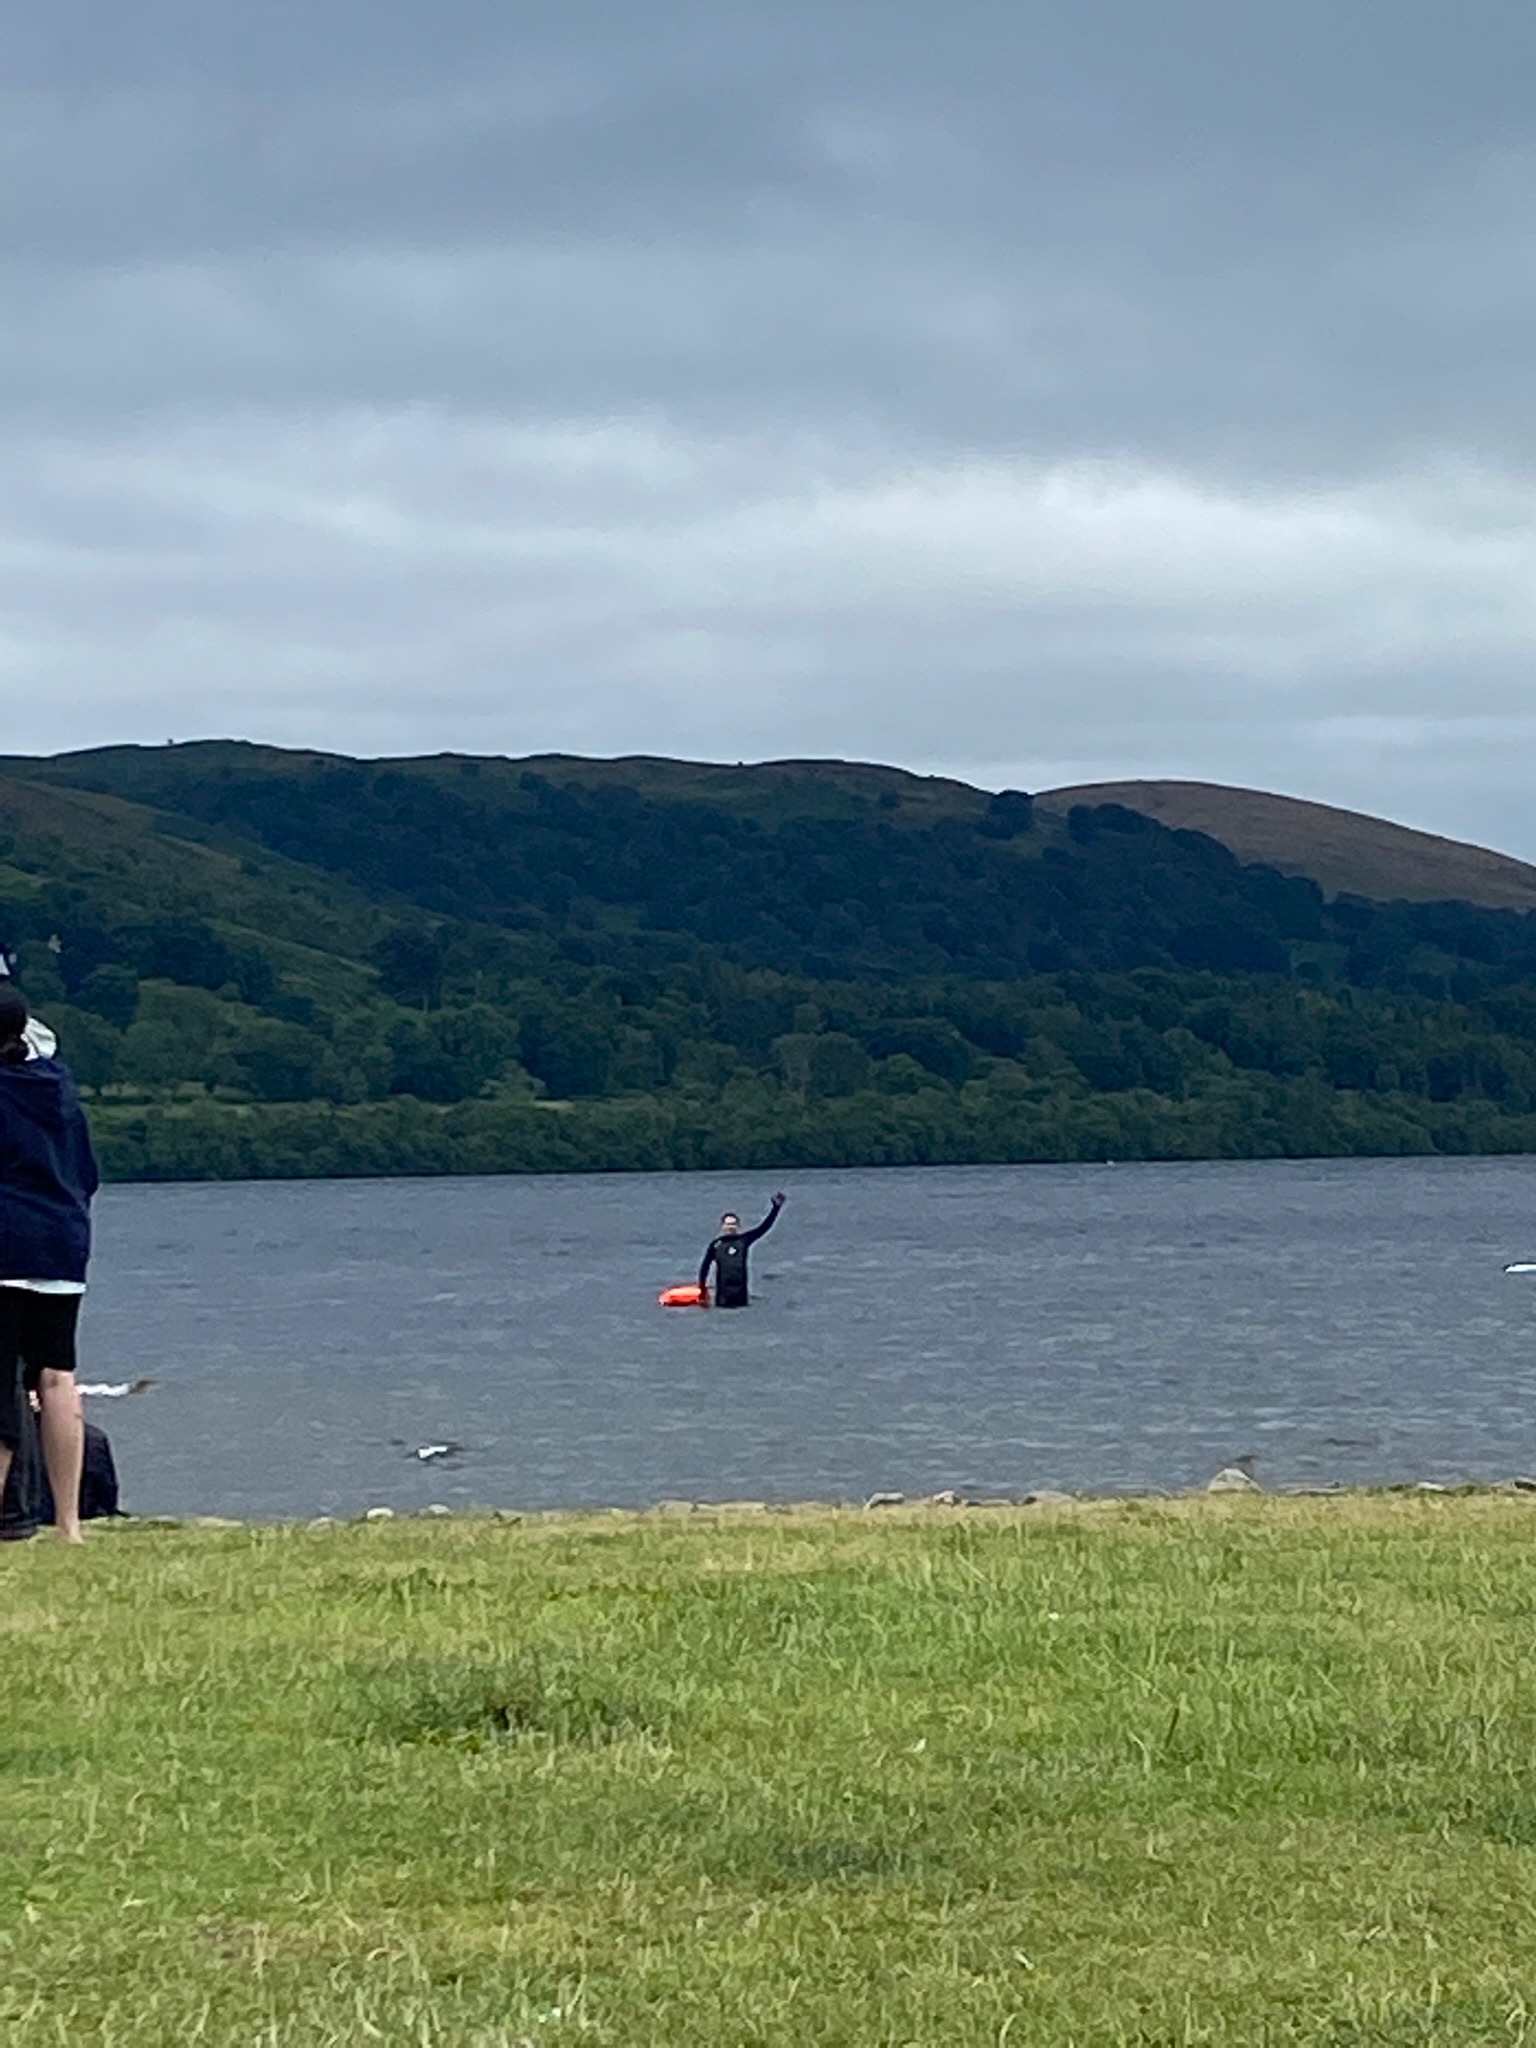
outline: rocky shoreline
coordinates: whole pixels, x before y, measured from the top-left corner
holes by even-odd
[[[1014,1511],[1174,1503],[1212,1496],[1249,1496],[1274,1500],[1374,1498],[1411,1495],[1453,1497],[1536,1494],[1536,1476],[1520,1475],[1497,1481],[1440,1482],[1427,1480],[1388,1482],[1375,1485],[1296,1485],[1266,1490],[1242,1464],[1219,1469],[1203,1486],[1177,1491],[1131,1494],[1089,1494],[1040,1487],[1015,1495],[970,1496],[952,1489],[915,1497],[896,1491],[875,1491],[861,1501],[736,1499],[714,1500],[664,1499],[639,1507],[583,1507],[525,1510],[479,1506],[456,1509],[440,1502],[407,1511],[378,1504],[351,1516],[322,1515],[294,1522],[237,1519],[212,1515],[117,1517],[118,1522],[136,1527],[220,1529],[298,1527],[320,1530],[351,1525],[423,1520],[493,1521],[509,1525],[550,1520],[611,1519],[639,1520],[721,1516],[865,1515],[897,1510],[942,1512],[947,1510]]]

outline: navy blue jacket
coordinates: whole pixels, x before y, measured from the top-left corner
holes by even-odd
[[[18,1063],[0,1063],[0,1279],[85,1281],[90,1249],[90,1202],[98,1187],[98,1173],[86,1121],[67,1067],[53,1059],[36,1059]]]

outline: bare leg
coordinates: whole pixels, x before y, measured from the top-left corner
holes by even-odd
[[[0,1443],[0,1492],[3,1492],[8,1475],[13,1453],[8,1446]]]
[[[39,1379],[41,1434],[44,1459],[55,1504],[56,1524],[60,1540],[71,1545],[82,1542],[79,1509],[83,1461],[84,1434],[80,1400],[73,1373],[45,1369]]]

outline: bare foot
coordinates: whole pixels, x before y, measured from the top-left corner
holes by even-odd
[[[57,1530],[57,1537],[61,1543],[72,1546],[83,1545],[84,1541],[83,1533],[78,1523],[67,1526],[60,1524]]]

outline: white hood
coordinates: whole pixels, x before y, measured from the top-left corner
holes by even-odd
[[[28,1058],[50,1058],[57,1051],[57,1037],[51,1029],[34,1016],[30,1020],[23,1034],[23,1040],[28,1049]],[[7,948],[0,945],[0,986],[10,986],[16,956]]]
[[[50,1058],[57,1052],[57,1039],[53,1031],[38,1019],[34,1017],[29,1021],[22,1038],[28,1049],[28,1058]]]

